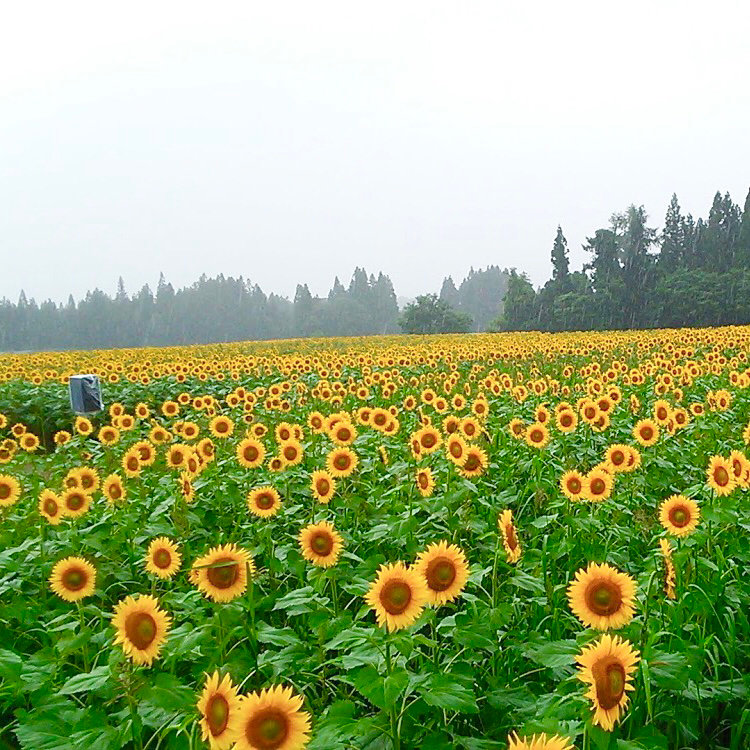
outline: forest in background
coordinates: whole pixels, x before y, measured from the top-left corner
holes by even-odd
[[[76,303],[71,295],[65,305],[48,300],[40,304],[21,293],[17,303],[0,299],[0,351],[12,351],[154,346],[303,337],[356,336],[403,332],[422,333],[499,330],[520,331],[610,330],[615,329],[750,324],[750,191],[742,208],[726,193],[716,192],[706,220],[682,212],[677,195],[672,196],[661,231],[651,226],[643,206],[630,205],[624,212],[613,214],[607,227],[596,229],[583,246],[590,258],[579,271],[571,271],[567,241],[559,225],[551,250],[552,278],[537,290],[523,272],[494,265],[471,271],[457,286],[452,277],[445,277],[439,294],[422,295],[400,312],[391,278],[381,272],[376,276],[356,267],[348,287],[336,277],[327,297],[313,296],[306,284],[298,284],[293,300],[271,293],[242,277],[201,277],[194,285],[176,290],[162,275],[154,293],[147,284],[130,296],[120,278],[114,297],[96,288]]]

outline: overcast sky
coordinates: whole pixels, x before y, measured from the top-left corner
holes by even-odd
[[[64,299],[96,286],[112,293],[121,274],[130,293],[164,274],[176,287],[192,283],[202,273],[247,276],[266,290],[293,296],[296,282],[307,281],[313,293],[326,294],[336,273],[347,284],[355,264],[390,275],[400,296],[436,291],[447,273],[459,282],[471,266],[517,266],[539,284],[549,277],[549,253],[558,222],[568,238],[573,267],[581,267],[585,237],[630,203],[644,204],[653,224],[660,226],[671,194],[676,191],[685,210],[705,217],[717,188],[743,204],[750,182],[750,4],[724,1],[534,2],[274,2],[30,2],[4,3],[0,25],[0,296]]]

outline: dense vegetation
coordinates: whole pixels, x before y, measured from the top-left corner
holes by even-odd
[[[0,362],[0,746],[31,750],[199,750],[313,750],[746,750],[750,745],[750,524],[750,327],[647,332],[329,339],[137,350],[9,355]],[[75,419],[67,404],[66,374],[84,369],[101,376],[107,410]]]
[[[647,215],[642,207],[630,206],[625,213],[612,215],[609,227],[595,230],[584,247],[592,256],[581,272],[570,272],[567,245],[562,229],[558,228],[551,255],[553,270],[552,278],[537,292],[524,275],[513,272],[510,278],[502,317],[495,324],[496,328],[506,330],[592,330],[742,324],[750,321],[750,191],[742,209],[727,195],[716,192],[707,220],[682,214],[677,195],[672,196],[661,233],[647,225]]]

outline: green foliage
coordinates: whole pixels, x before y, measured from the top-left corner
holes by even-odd
[[[452,333],[467,332],[471,326],[472,320],[468,314],[455,310],[433,293],[416,297],[416,301],[408,304],[402,313],[399,324],[404,333],[417,334]]]

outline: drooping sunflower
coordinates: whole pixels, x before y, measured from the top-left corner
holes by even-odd
[[[327,469],[333,477],[348,477],[353,473],[357,466],[359,460],[357,454],[348,447],[337,447],[330,452],[327,457],[326,464]]]
[[[722,496],[730,495],[736,486],[736,480],[732,470],[732,463],[725,458],[721,456],[716,455],[711,457],[707,471],[707,480],[709,485],[717,495]]]
[[[252,489],[247,496],[247,505],[248,509],[253,515],[264,518],[272,517],[277,514],[280,509],[282,504],[281,497],[277,490],[271,486],[268,485]]]
[[[58,495],[49,489],[45,489],[40,493],[38,507],[39,513],[52,525],[59,525],[63,517],[63,507]]]
[[[564,495],[572,501],[577,502],[584,499],[585,485],[585,478],[578,470],[569,470],[560,478],[560,488]]]
[[[413,567],[424,579],[427,587],[428,601],[432,604],[439,606],[452,601],[459,597],[466,585],[469,575],[469,566],[464,553],[458,546],[444,541],[432,544],[419,554]]]
[[[421,614],[428,599],[427,587],[423,577],[413,568],[408,568],[401,561],[391,564],[381,565],[376,578],[365,597],[366,603],[375,610],[378,626],[384,626],[390,631],[398,630],[412,625]]]
[[[700,518],[700,508],[693,500],[683,495],[672,495],[661,504],[659,511],[659,519],[663,527],[674,536],[681,537],[689,535],[696,529]]]
[[[179,569],[181,562],[181,555],[177,544],[176,544],[166,537],[160,537],[155,539],[150,543],[145,560],[145,567],[146,571],[153,574],[162,579],[168,579],[174,576]]]
[[[112,618],[112,625],[116,629],[115,644],[121,646],[125,654],[137,665],[150,665],[158,656],[171,625],[171,616],[159,608],[157,598],[150,596],[140,595],[135,597],[128,596],[116,605]]]
[[[69,602],[76,602],[94,593],[96,579],[96,568],[84,558],[76,557],[69,557],[57,562],[53,568],[49,580],[52,591],[62,599]]]
[[[61,496],[64,516],[75,518],[82,516],[88,511],[91,503],[91,497],[88,493],[76,488],[64,490]]]
[[[610,497],[614,486],[614,480],[613,475],[601,468],[594,468],[586,475],[584,485],[584,498],[590,502],[601,502]]]
[[[659,440],[659,427],[652,419],[641,419],[636,424],[633,430],[633,436],[640,445],[647,447],[654,445]]]
[[[594,711],[593,723],[610,732],[625,710],[629,699],[627,693],[634,689],[631,679],[639,659],[638,651],[633,649],[629,641],[606,634],[593,643],[583,648],[582,652],[577,655],[576,660],[580,666],[577,675],[578,679],[590,686],[585,696],[591,700]]]
[[[236,454],[238,462],[245,468],[253,469],[262,465],[266,456],[266,450],[264,445],[258,440],[249,437],[240,441],[236,448]]]
[[[311,489],[314,497],[320,502],[325,504],[329,503],[335,492],[335,481],[329,472],[322,470],[315,470],[311,476]]]
[[[469,446],[466,451],[463,463],[460,472],[463,476],[468,478],[478,476],[482,474],[488,465],[488,458],[486,452],[481,448],[477,446]]]
[[[326,568],[334,565],[337,561],[342,548],[342,541],[340,536],[329,522],[323,521],[316,524],[308,525],[300,531],[298,540],[303,557],[317,566]]]
[[[205,555],[196,559],[189,574],[190,582],[197,586],[204,595],[216,602],[228,602],[243,594],[247,586],[248,574],[254,578],[256,571],[255,565],[247,551],[230,543],[210,549]]]
[[[636,587],[635,581],[628,575],[606,564],[590,563],[587,568],[578,570],[568,589],[567,596],[572,611],[584,626],[600,630],[618,629],[631,621],[634,615],[634,606]]]
[[[417,469],[416,474],[416,480],[417,488],[421,496],[428,497],[433,494],[435,484],[431,469],[427,467]]]
[[[294,694],[292,688],[278,685],[249,694],[241,699],[237,722],[238,727],[235,739],[235,750],[301,750],[308,744],[310,731],[310,715],[302,709],[303,701],[301,697]]]
[[[15,504],[21,496],[21,485],[17,479],[9,475],[3,475],[0,475],[0,507],[9,507]]]
[[[676,599],[676,571],[672,556],[671,546],[668,540],[663,537],[659,539],[660,548],[665,567],[664,580],[664,590],[667,597],[672,600]]]
[[[499,517],[498,522],[499,529],[501,533],[504,549],[506,554],[506,558],[509,563],[515,563],[521,558],[521,547],[518,539],[515,525],[513,521],[512,511],[506,508]]]
[[[575,750],[568,738],[557,735],[548,736],[544,733],[527,737],[519,738],[515,732],[508,736],[509,750]]]
[[[201,716],[200,723],[203,740],[209,743],[210,750],[228,750],[234,742],[237,733],[239,712],[241,698],[229,675],[221,676],[217,670],[212,675],[208,676],[201,695],[197,703],[197,708]]]

